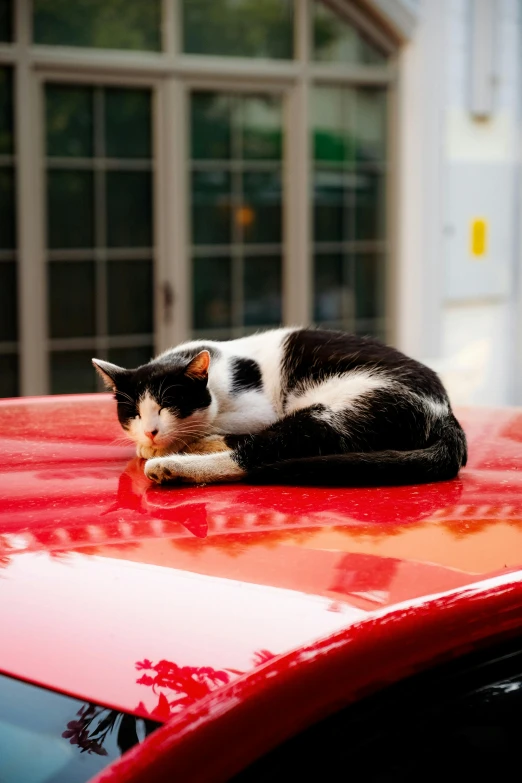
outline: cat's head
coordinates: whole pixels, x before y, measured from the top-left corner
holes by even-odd
[[[210,355],[207,350],[203,350],[191,359],[173,354],[134,369],[126,369],[99,359],[92,360],[94,366],[107,388],[114,392],[120,424],[132,440],[141,446],[161,449],[170,448],[174,451],[181,450],[183,446],[211,431],[211,423],[215,415],[214,406],[207,386]]]

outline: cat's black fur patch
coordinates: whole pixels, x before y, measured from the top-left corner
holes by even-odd
[[[249,390],[262,389],[262,380],[260,368],[257,362],[251,359],[245,358],[234,358],[231,363],[232,377],[231,391],[233,394]]]
[[[370,337],[363,337],[335,331],[302,329],[291,332],[285,340],[282,370],[284,377],[285,396],[302,384],[311,381],[320,381],[338,374],[360,369],[380,368],[393,373],[402,384],[410,387],[412,391],[428,395],[435,400],[442,401],[446,399],[445,390],[437,375],[432,370],[398,351]]]
[[[262,432],[238,440],[229,445],[235,449],[233,458],[255,483],[288,483],[334,485],[358,485],[414,483],[453,478],[467,460],[466,440],[462,430],[452,413],[444,423],[434,420],[430,433],[426,434],[426,421],[421,412],[387,390],[376,390],[366,411],[364,427],[357,426],[357,412],[345,411],[334,426],[317,416],[325,409],[320,405],[311,406],[286,416]]]

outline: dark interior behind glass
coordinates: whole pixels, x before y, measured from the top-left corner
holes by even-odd
[[[515,773],[520,778],[519,748],[522,731],[522,640],[498,648],[471,655],[427,673],[410,679],[346,709],[304,732],[276,749],[234,778],[232,783],[254,783],[296,780],[354,781],[363,780],[367,783],[415,783],[419,781],[462,780],[503,780]]]

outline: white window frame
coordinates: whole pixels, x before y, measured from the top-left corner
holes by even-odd
[[[193,88],[281,93],[284,107],[284,211],[283,322],[303,325],[312,319],[312,243],[311,154],[309,116],[309,91],[314,84],[347,85],[373,84],[389,87],[391,120],[394,116],[396,73],[394,54],[398,43],[347,0],[327,0],[328,4],[359,26],[391,55],[385,67],[315,63],[310,59],[312,0],[294,0],[294,28],[295,58],[291,61],[189,55],[181,53],[180,0],[163,0],[162,52],[134,52],[37,45],[32,43],[32,0],[15,0],[14,44],[0,44],[0,65],[9,64],[16,68],[14,97],[17,206],[20,392],[23,396],[49,392],[45,250],[45,214],[43,128],[43,86],[47,81],[71,82],[98,85],[149,86],[153,93],[154,248],[155,302],[155,349],[159,351],[190,337],[191,321],[190,253],[188,166],[188,95]],[[394,228],[395,216],[389,209],[392,199],[388,199],[388,279],[393,279],[395,248]],[[396,134],[392,130],[390,138],[388,192],[395,192],[394,147]],[[395,291],[387,285],[388,314],[391,327],[389,338],[393,340]]]

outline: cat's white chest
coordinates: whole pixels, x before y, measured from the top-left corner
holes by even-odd
[[[256,391],[248,391],[233,397],[229,397],[226,405],[218,414],[214,422],[214,428],[218,434],[246,434],[258,432],[276,422],[279,418],[272,404],[262,392]]]

